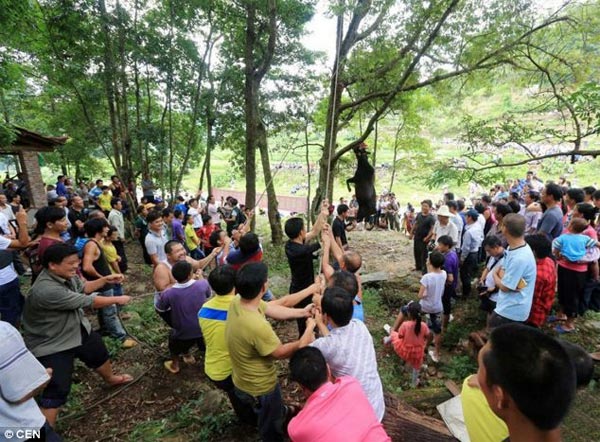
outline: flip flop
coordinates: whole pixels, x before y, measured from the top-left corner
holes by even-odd
[[[596,352],[594,353],[590,353],[590,357],[596,362],[600,362],[600,352]]]
[[[115,387],[127,384],[133,381],[133,377],[127,374],[122,374],[124,375],[115,375],[118,377],[118,381],[114,382],[108,384],[109,387]]]
[[[553,328],[559,334],[563,334],[572,333],[576,331],[576,329],[566,329],[561,325],[560,324]]]
[[[170,373],[175,374],[179,373],[180,370],[179,369],[175,370],[172,365],[174,361],[170,360],[166,360],[168,361],[165,361],[163,365],[164,365],[165,369],[167,369]]]
[[[561,322],[566,320],[566,318],[562,318],[557,316],[558,315],[550,315],[552,316],[548,316],[546,320],[547,323]]]

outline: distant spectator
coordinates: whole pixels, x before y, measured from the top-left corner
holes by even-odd
[[[551,257],[552,251],[552,247],[551,243],[545,235],[542,234],[528,235],[525,239],[531,248],[536,259],[536,280],[531,311],[527,323],[540,328],[544,324],[554,302],[557,277],[556,267],[555,263]]]

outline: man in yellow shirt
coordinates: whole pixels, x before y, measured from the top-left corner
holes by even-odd
[[[508,429],[506,425],[491,409],[478,383],[477,375],[472,375],[464,380],[461,395],[462,408],[466,427],[471,441],[482,442],[502,442],[509,436]]]
[[[268,308],[273,313],[273,307],[282,310],[268,315],[280,319],[292,319],[310,315],[312,306],[302,309],[291,309],[267,303],[261,299],[268,287],[268,273],[267,266],[261,262],[247,264],[238,271],[235,280],[235,288],[238,294],[231,302],[228,310],[225,331],[225,338],[232,365],[232,378],[234,386],[234,393],[246,409],[244,415],[256,412],[258,427],[262,440],[275,442],[283,441],[283,424],[288,409],[284,406],[274,360],[288,358],[297,350],[310,344],[314,339],[315,320],[308,317],[306,331],[299,340],[283,345],[265,317]]]
[[[234,392],[234,387],[231,374],[232,370],[230,357],[225,338],[225,329],[228,310],[231,303],[235,297],[234,282],[236,272],[229,266],[222,266],[215,269],[209,274],[208,281],[210,286],[216,295],[204,303],[198,314],[199,323],[206,344],[205,361],[205,374],[216,386],[227,394],[236,414],[241,421],[250,424],[255,424],[255,417],[254,412],[249,412]]]

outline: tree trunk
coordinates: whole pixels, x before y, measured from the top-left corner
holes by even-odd
[[[256,44],[255,22],[256,18],[256,12],[254,4],[248,4],[247,9],[246,36],[245,47],[245,86],[244,90],[246,134],[245,159],[245,172],[246,184],[245,207],[254,208],[256,201],[256,149],[257,131],[259,119],[258,112],[258,91],[259,83],[256,82],[254,75],[254,48]]]
[[[134,154],[141,162],[140,167],[142,171],[147,171],[147,166],[145,162],[146,158],[144,155],[143,148],[141,121],[141,112],[142,108],[141,97],[141,89],[138,62],[138,55],[134,50],[133,55],[133,66],[135,90],[134,89],[135,99],[135,114],[136,120],[135,135],[136,145]],[[140,43],[137,25],[139,6],[139,1],[135,0],[133,30],[136,47],[140,47]],[[135,174],[132,169],[129,180],[135,180]],[[130,181],[124,183],[127,189]]]
[[[272,244],[277,245],[282,244],[283,234],[278,208],[278,203],[275,190],[272,173],[271,174],[266,130],[263,124],[260,122],[258,129],[258,140],[259,150],[261,155],[262,165],[266,189],[268,205],[268,217],[271,230]]]
[[[123,158],[121,170],[117,171],[120,179],[126,187],[133,175],[132,148],[131,150],[132,143],[129,128],[128,77],[127,76],[128,62],[126,54],[126,30],[124,24],[125,18],[123,15],[124,12],[117,2],[119,14],[119,38],[118,43],[120,62],[120,94],[121,110],[120,114],[121,118],[121,144]]]
[[[212,194],[212,186],[211,163],[211,153],[214,148],[215,144],[214,125],[215,121],[211,116],[207,121],[207,143],[205,157],[205,163],[204,168],[206,173],[207,191],[210,194]]]
[[[111,142],[113,149],[114,162],[116,167],[116,171],[121,170],[121,155],[119,143],[119,135],[117,117],[115,106],[115,101],[114,78],[115,68],[112,45],[111,35],[109,25],[109,20],[104,0],[99,0],[98,5],[100,9],[104,39],[103,62],[104,60],[104,82],[111,129]]]
[[[375,124],[374,137],[373,157],[372,162],[373,160],[373,166],[376,171],[376,162],[378,143],[378,120]]]
[[[393,186],[395,177],[396,169],[397,154],[399,145],[399,135],[404,125],[404,123],[400,123],[396,131],[394,145],[394,152],[392,166],[392,172],[389,190],[391,193]]]

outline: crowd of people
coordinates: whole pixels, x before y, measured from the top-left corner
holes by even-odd
[[[171,205],[155,199],[152,181],[146,177],[141,201],[114,176],[107,187],[99,179],[91,190],[77,192],[63,175],[49,192],[49,205],[37,211],[31,238],[24,208],[0,202],[0,332],[6,344],[0,347],[0,416],[7,427],[41,429],[49,441],[62,440],[55,430],[59,412],[70,396],[75,358],[97,372],[109,387],[131,383],[132,375],[115,373],[102,334],[118,340],[126,350],[138,344],[124,329],[121,308],[132,300],[123,291],[124,276],[129,270],[125,244],[132,239],[138,241],[146,264],[152,267],[155,311],[170,328],[168,339],[169,359],[164,362],[165,376],[177,376],[183,364],[195,364],[194,348],[204,354],[204,372],[212,384],[226,394],[239,421],[256,427],[263,441],[281,441],[287,433],[293,441],[391,441],[382,423],[386,410],[373,339],[365,322],[360,251],[349,246],[345,233],[357,226],[351,218],[357,202],[341,200],[333,214],[326,200],[310,230],[302,217],[288,217],[283,228],[288,238],[284,247],[291,274],[289,293],[279,297],[270,290],[268,270],[258,235],[250,229],[254,211],[239,205],[235,198],[177,197]],[[538,330],[547,321],[555,321],[558,333],[573,333],[579,316],[591,305],[585,287],[598,279],[596,207],[600,207],[600,191],[568,188],[548,182],[538,195],[528,177],[504,192],[500,190],[468,204],[448,193],[439,207],[425,199],[409,230],[414,242],[415,270],[423,273],[416,299],[402,308],[384,339],[411,368],[413,385],[419,385],[420,371],[427,355],[436,363],[440,361],[443,336],[451,317],[452,304],[470,296],[475,287],[488,317],[489,340],[479,354],[479,373],[465,381],[465,422],[470,434],[500,428],[493,434],[471,440],[560,440],[560,425],[573,400],[576,388],[590,382],[589,356],[579,348],[571,348]],[[290,375],[307,398],[304,407],[284,403],[276,361],[288,358]],[[298,339],[283,344],[268,318],[275,321],[297,321]],[[382,209],[394,227],[400,227],[396,198],[389,194]],[[33,283],[25,298],[21,293],[18,274],[31,272]],[[557,280],[560,312],[549,316]],[[99,329],[94,331],[88,319],[90,310],[97,312]],[[130,210],[138,214],[131,225],[127,219]],[[479,264],[485,261],[483,274],[478,275]]]

